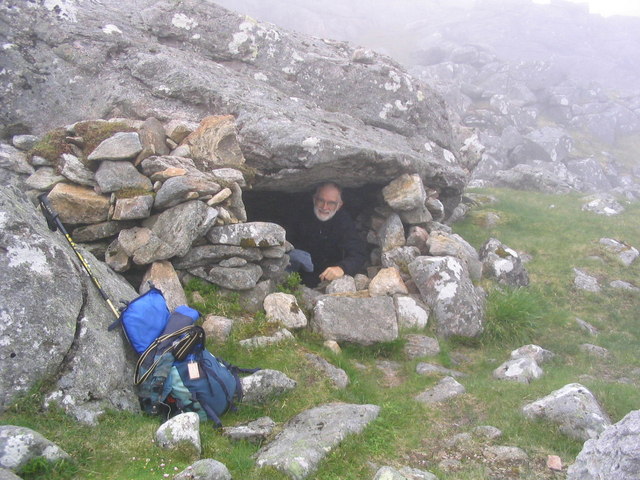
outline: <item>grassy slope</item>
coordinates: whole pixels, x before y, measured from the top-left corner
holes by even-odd
[[[264,333],[270,329],[261,315],[246,319],[227,345],[210,345],[211,350],[234,364],[279,369],[299,382],[296,390],[264,407],[241,406],[238,413],[228,414],[222,419],[227,426],[267,415],[282,423],[306,408],[332,401],[380,404],[381,415],[362,435],[349,438],[327,457],[314,479],[371,479],[373,475],[369,461],[379,465],[408,465],[431,470],[442,479],[479,479],[488,478],[481,465],[463,461],[463,469],[452,475],[438,471],[436,464],[442,453],[444,440],[479,425],[494,425],[504,432],[498,444],[522,447],[537,464],[544,465],[547,454],[557,454],[569,465],[583,445],[566,437],[547,424],[527,422],[520,414],[521,406],[571,382],[580,382],[592,390],[614,422],[640,406],[637,372],[634,377],[631,370],[640,368],[638,355],[640,295],[606,289],[598,295],[578,291],[573,288],[573,266],[599,277],[602,286],[617,278],[640,285],[640,261],[623,268],[597,244],[606,235],[640,247],[640,205],[629,206],[623,215],[607,218],[580,211],[580,198],[497,190],[488,192],[500,200],[497,204],[478,208],[454,229],[478,249],[491,235],[513,248],[533,256],[527,267],[533,284],[522,293],[496,297],[492,312],[493,321],[517,324],[523,317],[534,325],[526,339],[502,325],[506,335],[487,336],[480,342],[441,342],[443,353],[435,360],[470,375],[460,380],[469,393],[448,403],[429,407],[414,402],[413,396],[436,383],[439,378],[418,376],[414,371],[418,360],[408,361],[403,357],[401,341],[372,348],[346,347],[339,357],[322,348],[322,340],[308,332],[297,333],[297,341],[275,348],[244,350],[236,342],[251,334]],[[159,419],[121,413],[108,413],[96,428],[79,425],[58,411],[40,412],[37,392],[0,417],[0,423],[23,425],[36,429],[61,446],[76,459],[75,464],[50,469],[34,466],[35,472],[23,478],[77,479],[152,479],[169,478],[195,460],[187,451],[167,452],[155,447],[152,440]],[[244,442],[231,443],[206,424],[201,426],[204,458],[214,458],[226,464],[235,479],[281,479],[279,472],[253,469],[252,456],[259,448]],[[542,366],[546,375],[529,385],[493,380],[491,374],[524,339],[557,353],[556,360]],[[304,353],[317,352],[348,372],[352,384],[344,391],[334,390],[324,378],[308,366]],[[382,358],[401,362],[401,386],[388,387],[375,362]],[[611,350],[607,359],[594,358],[580,352],[578,345],[591,342]],[[589,337],[575,325],[577,316],[601,329],[599,337]],[[489,210],[498,213],[503,221],[489,230],[482,226],[481,216]],[[525,470],[511,469],[503,478],[546,478]],[[234,312],[233,306],[212,302],[197,307],[210,311]],[[623,377],[632,378],[635,384],[620,383]],[[492,284],[483,280],[483,286],[492,292]],[[596,254],[605,261],[589,259]]]

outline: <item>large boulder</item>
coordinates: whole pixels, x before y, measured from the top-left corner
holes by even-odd
[[[0,369],[1,375],[0,412],[39,382],[45,380],[52,386],[47,395],[47,403],[56,402],[76,418],[91,424],[107,408],[138,410],[138,403],[132,385],[134,359],[123,335],[117,331],[106,331],[114,316],[62,234],[49,231],[43,216],[38,214],[31,203],[16,189],[2,187],[0,191],[0,252],[0,264],[4,279],[0,284],[0,330],[3,340],[0,344]],[[137,293],[129,284],[86,251],[80,250],[109,298],[131,300]]]
[[[596,438],[586,441],[574,464],[570,466],[567,472],[567,480],[595,480],[609,478],[619,480],[636,480],[640,471],[640,410],[634,410],[617,423],[608,427]]]
[[[28,47],[7,43],[4,57],[6,74],[0,80],[0,88],[13,94],[2,96],[0,135],[33,132],[41,134],[53,125],[68,125],[80,118],[126,117],[166,119],[180,117],[194,122],[214,112],[222,118],[231,114],[237,119],[239,144],[228,144],[224,128],[214,137],[184,139],[202,165],[237,166],[244,161],[257,170],[255,189],[303,191],[327,178],[327,172],[347,186],[382,183],[405,173],[418,174],[426,184],[441,191],[443,196],[455,198],[464,188],[468,173],[463,167],[443,98],[427,85],[418,81],[388,57],[370,52],[366,62],[359,61],[355,48],[343,43],[292,33],[229,11],[213,3],[188,0],[178,3],[166,0],[140,0],[134,9],[120,1],[31,4],[27,12],[20,1],[11,0],[0,9],[0,21],[7,26],[6,39],[33,38]],[[201,146],[225,145],[222,158],[200,158]]]
[[[375,343],[395,340],[398,336],[398,326],[396,312],[393,299],[388,296],[354,298],[338,296],[325,296],[318,299],[315,305],[313,317],[310,323],[313,330],[319,333],[326,339],[330,340],[351,342],[363,345],[371,345]]]
[[[465,263],[453,256],[437,257],[420,256],[409,264],[409,271],[424,301],[430,308],[435,317],[437,333],[441,336],[448,337],[455,335],[470,337],[477,337],[482,333],[484,321],[484,294],[473,285]]]
[[[573,438],[584,441],[596,437],[606,429],[611,423],[608,416],[601,407],[592,393],[586,388],[579,384],[569,384],[540,399],[526,405],[522,409],[524,416],[529,419],[543,419],[558,425],[561,432]]]

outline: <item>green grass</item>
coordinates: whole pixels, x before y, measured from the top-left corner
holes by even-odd
[[[441,479],[489,479],[487,467],[466,459],[460,471],[444,472],[437,467],[444,442],[454,434],[468,432],[478,425],[492,425],[504,431],[498,444],[522,447],[536,463],[543,465],[547,455],[559,455],[565,465],[571,464],[583,443],[568,438],[548,423],[527,421],[520,412],[523,406],[569,383],[580,382],[592,391],[614,423],[640,404],[637,373],[631,373],[640,366],[639,294],[609,290],[608,283],[618,278],[640,286],[640,260],[625,268],[597,242],[602,237],[612,237],[640,247],[640,205],[625,205],[626,211],[618,217],[604,217],[581,211],[582,200],[576,195],[558,196],[506,190],[482,190],[499,201],[492,205],[475,207],[468,218],[453,228],[477,249],[491,236],[533,259],[526,265],[532,285],[514,290],[483,280],[488,297],[485,331],[479,340],[441,339],[441,353],[435,358],[408,360],[403,354],[403,339],[369,347],[344,344],[338,355],[324,348],[322,338],[307,330],[296,332],[296,340],[275,346],[245,350],[237,343],[245,337],[270,334],[276,327],[268,322],[263,312],[251,316],[241,310],[237,296],[225,296],[215,287],[200,281],[190,281],[186,288],[190,304],[205,314],[222,315],[237,319],[232,336],[225,344],[209,344],[210,351],[239,366],[270,368],[284,372],[298,383],[298,388],[262,406],[241,405],[239,411],[222,417],[228,426],[267,416],[282,424],[305,409],[335,401],[380,405],[380,416],[359,435],[349,437],[323,461],[313,479],[371,479],[376,471],[370,465],[412,466],[432,471]],[[93,428],[76,423],[59,410],[41,411],[42,394],[35,391],[0,416],[0,423],[22,425],[35,429],[62,447],[75,461],[51,467],[40,463],[31,465],[23,478],[82,479],[158,479],[184,469],[195,460],[190,451],[162,451],[152,441],[161,419],[120,412],[108,412]],[[278,480],[289,478],[272,469],[255,469],[253,457],[260,447],[246,442],[231,442],[207,424],[201,425],[203,458],[213,458],[227,465],[234,478]],[[532,342],[557,354],[553,360],[542,365],[544,376],[528,385],[493,379],[492,371],[509,358],[511,350]],[[416,375],[415,368],[419,361],[435,362],[468,375],[460,380],[468,394],[435,406],[419,405],[413,397],[438,382],[438,377]],[[308,352],[321,355],[348,373],[351,385],[339,391],[305,359]],[[604,293],[592,295],[575,289],[573,268],[579,268],[598,278]],[[375,362],[382,360],[399,362],[401,384],[389,387]],[[610,356],[600,359],[582,352],[579,347],[586,342],[607,348]],[[597,337],[588,336],[574,321],[577,316],[601,330]],[[502,220],[490,228],[481,219],[485,212],[495,212]],[[295,294],[298,281],[292,276],[278,290]],[[519,479],[538,478],[535,472],[521,471]],[[433,335],[433,320],[426,334]]]

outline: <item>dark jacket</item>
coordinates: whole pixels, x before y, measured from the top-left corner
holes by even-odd
[[[366,247],[363,241],[359,238],[353,221],[349,213],[343,208],[337,211],[333,218],[325,222],[318,220],[313,211],[313,205],[303,208],[300,213],[294,220],[287,230],[287,239],[296,248],[304,250],[310,253],[314,266],[314,272],[300,272],[305,285],[312,287],[316,286],[319,282],[318,276],[329,266],[340,266],[347,275],[354,275],[360,271],[366,259]]]

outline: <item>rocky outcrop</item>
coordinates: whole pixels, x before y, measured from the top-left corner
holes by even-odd
[[[349,44],[302,36],[228,11],[218,5],[190,0],[177,4],[168,1],[142,0],[133,11],[120,1],[110,0],[98,5],[86,1],[69,5],[32,4],[27,7],[20,1],[5,2],[0,9],[0,17],[7,28],[3,35],[6,74],[2,78],[2,136],[29,133],[40,135],[58,125],[70,124],[83,118],[156,118],[165,122],[175,118],[196,122],[214,112],[236,118],[240,144],[226,148],[225,155],[212,158],[197,153],[225,146],[226,134],[187,142],[199,167],[218,165],[236,166],[243,156],[257,172],[254,189],[303,191],[330,177],[348,186],[385,182],[404,173],[418,174],[426,184],[455,199],[463,190],[468,174],[442,98],[426,85],[416,81],[401,66],[388,58],[370,51],[365,62]],[[141,151],[144,155],[166,155],[149,142]],[[176,133],[176,145],[184,140]],[[142,145],[131,145],[132,152]]]
[[[0,242],[3,252],[0,256],[3,278],[0,287],[1,321],[0,330],[3,338],[0,363],[2,383],[0,405],[2,410],[41,380],[50,379],[54,387],[47,396],[47,403],[55,402],[78,419],[91,423],[107,408],[138,410],[138,402],[131,383],[134,360],[121,332],[107,330],[114,317],[63,236],[48,229],[43,217],[37,213],[23,193],[12,187],[0,190],[1,231]],[[130,285],[87,252],[81,249],[82,255],[113,300],[130,300],[137,295]]]
[[[633,146],[640,131],[640,99],[637,86],[639,55],[631,46],[638,43],[639,19],[630,17],[603,17],[589,13],[586,6],[567,2],[539,5],[529,2],[515,2],[513,7],[501,0],[477,2],[461,0],[454,2],[425,1],[418,4],[408,1],[372,5],[364,0],[355,0],[346,7],[336,4],[319,11],[310,0],[259,2],[251,0],[220,0],[222,5],[308,34],[345,40],[390,53],[404,62],[412,74],[434,87],[446,100],[451,117],[477,133],[465,137],[463,149],[473,158],[472,186],[500,185],[511,188],[551,192],[581,191],[585,192],[612,191],[638,201],[640,180]],[[379,32],[396,32],[388,36]]]
[[[586,441],[574,464],[569,467],[567,474],[567,480],[594,480],[602,478],[614,478],[622,480],[631,480],[635,478],[640,470],[640,454],[639,449],[640,441],[640,411],[636,410],[629,413],[617,423],[606,428],[598,437]]]

